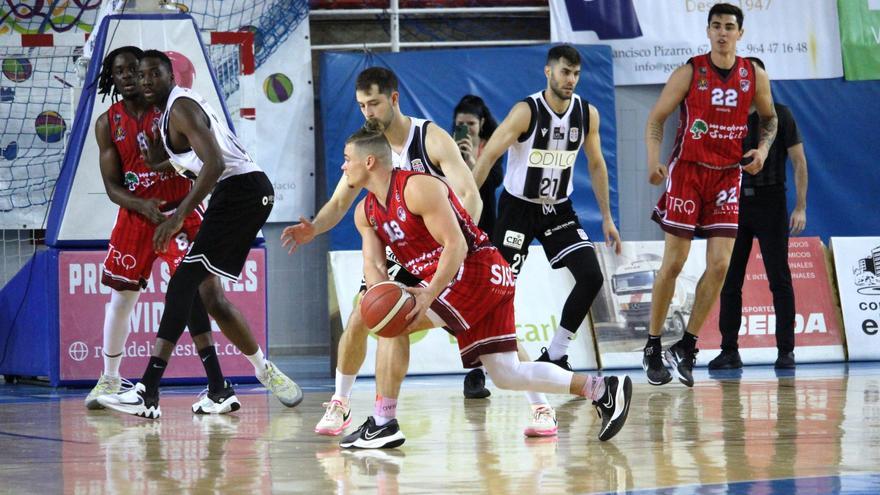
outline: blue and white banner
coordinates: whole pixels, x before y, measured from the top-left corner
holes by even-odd
[[[831,243],[842,316],[845,330],[849,361],[870,360],[880,360],[880,237],[832,237]]]
[[[614,63],[615,85],[629,85],[665,83],[672,71],[693,56],[708,52],[710,47],[706,32],[709,10],[716,1],[678,0],[550,0],[551,14],[551,40],[579,44],[606,44],[611,46]],[[836,2],[825,0],[730,0],[742,9],[744,34],[738,45],[738,55],[755,56],[764,60],[772,79],[805,79],[842,77],[843,73]]]

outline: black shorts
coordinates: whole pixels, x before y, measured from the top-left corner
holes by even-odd
[[[516,274],[528,255],[528,248],[535,237],[542,244],[547,258],[553,269],[562,267],[564,258],[571,253],[584,248],[593,249],[593,245],[580,223],[570,200],[554,205],[545,205],[522,200],[503,190],[498,203],[498,216],[492,238],[493,242]]]
[[[389,279],[403,284],[409,287],[416,287],[421,283],[421,279],[413,275],[404,268],[390,250],[386,250],[386,263]],[[358,292],[366,292],[366,280],[363,278]]]
[[[214,189],[200,228],[188,254],[183,259],[184,263],[201,262],[208,271],[216,275],[235,280],[240,274],[257,234],[268,218],[274,203],[274,191],[271,183],[263,172],[253,172],[230,177],[219,182]]]

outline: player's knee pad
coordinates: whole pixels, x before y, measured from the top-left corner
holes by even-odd
[[[124,314],[128,314],[132,311],[138,300],[140,295],[140,291],[120,291],[113,289],[111,290],[110,309]]]
[[[571,273],[576,283],[597,290],[601,287],[604,282],[604,278],[596,256],[594,250],[583,249],[573,253],[566,257],[564,263]]]
[[[516,353],[510,352],[502,352],[479,356],[486,370],[494,385],[501,389],[512,390],[516,390],[520,381],[520,363]]]
[[[157,336],[175,344],[183,332],[190,315],[194,299],[199,290],[199,285],[208,273],[200,263],[182,263],[169,282],[165,302],[165,307]]]
[[[197,292],[193,302],[188,322],[190,333],[193,338],[203,334],[210,334],[211,330],[210,318],[209,317],[201,297],[198,292]]]

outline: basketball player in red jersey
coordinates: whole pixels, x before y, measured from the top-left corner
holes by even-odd
[[[128,334],[130,314],[151,274],[154,261],[158,258],[165,259],[172,274],[183,258],[201,223],[201,211],[195,211],[186,218],[182,230],[175,235],[165,252],[154,252],[152,240],[155,229],[191,189],[191,181],[177,174],[170,165],[153,169],[145,161],[144,154],[147,141],[159,133],[157,127],[162,111],[144,100],[137,78],[138,64],[143,53],[138,47],[124,46],[114,50],[104,58],[98,94],[110,95],[113,100],[120,96],[96,122],[95,133],[100,152],[99,159],[103,182],[109,198],[120,207],[102,271],[102,284],[111,288],[111,299],[106,308],[103,335],[104,370],[97,384],[86,398],[86,408],[103,409],[97,397],[120,392],[123,380],[118,372]],[[189,326],[208,375],[224,384],[211,335],[210,321],[200,298],[190,317]]]
[[[103,347],[105,368],[99,382],[86,399],[86,406],[91,409],[104,408],[97,398],[120,392],[123,381],[119,374],[119,367],[128,333],[129,316],[152,270],[153,262],[158,258],[166,260],[173,275],[201,226],[202,216],[200,207],[185,217],[182,228],[161,251],[154,248],[153,238],[158,224],[164,222],[190,191],[192,182],[175,172],[167,160],[153,167],[144,156],[156,155],[149,149],[160,143],[158,125],[163,110],[145,101],[138,77],[139,61],[144,55],[139,48],[128,46],[116,49],[105,57],[99,84],[99,94],[123,97],[96,120],[96,137],[100,151],[100,166],[105,187],[111,200],[120,206],[102,276],[102,283],[113,289],[105,317]],[[195,296],[187,324],[208,378],[208,393],[191,406],[194,413],[217,414],[232,412],[240,406],[232,388],[224,379],[214,345],[208,312],[215,318],[224,334],[254,366],[255,374],[282,403],[291,407],[303,399],[298,387],[283,386],[289,380],[267,360],[246,325],[240,323],[241,319],[225,297],[219,280],[215,278],[205,285],[205,290]]]
[[[486,235],[477,227],[447,183],[436,177],[392,167],[391,148],[380,127],[370,121],[347,140],[343,170],[348,185],[366,188],[369,194],[355,208],[355,223],[363,239],[364,272],[368,287],[387,279],[386,246],[390,248],[404,269],[423,280],[418,286],[406,289],[415,296],[416,305],[407,316],[411,322],[409,332],[444,326],[457,337],[463,366],[471,368],[483,365],[498,388],[562,394],[567,393],[592,398],[602,418],[599,440],[608,440],[618,432],[626,420],[631,396],[631,380],[627,377],[594,377],[575,374],[549,362],[519,362],[513,308],[515,288],[513,271]],[[394,346],[380,346],[377,358],[377,400],[375,412],[359,429],[339,442],[343,448],[394,448],[406,441],[396,421],[397,390],[403,377],[393,376]],[[408,342],[408,333],[395,338]]]
[[[648,343],[644,349],[643,366],[652,385],[661,385],[673,379],[663,361],[683,384],[693,386],[692,372],[696,357],[696,339],[707,315],[718,299],[728,266],[737,231],[739,188],[742,170],[754,175],[761,169],[776,135],[777,123],[768,76],[763,69],[736,55],[737,41],[743,36],[743,13],[738,7],[728,4],[715,4],[709,11],[707,33],[711,46],[710,53],[695,57],[673,72],[648,117],[645,137],[648,160],[649,181],[656,185],[666,180],[665,190],[651,216],[665,232],[665,246],[661,267],[654,281]],[[695,235],[707,238],[706,269],[699,281],[691,314],[683,338],[661,354],[661,334],[679,273],[688,257],[691,241]],[[659,156],[665,120],[679,106],[680,120],[674,148],[668,167],[660,163]],[[742,141],[748,132],[748,116],[751,103],[755,105],[760,118],[760,137],[757,148],[742,154]]]

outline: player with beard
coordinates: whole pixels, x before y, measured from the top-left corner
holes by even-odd
[[[392,164],[397,169],[421,172],[440,178],[447,183],[472,218],[479,218],[482,207],[479,191],[458,147],[449,134],[432,122],[402,114],[399,104],[398,79],[391,70],[380,67],[371,67],[361,72],[355,81],[356,99],[364,118],[374,126],[383,129],[383,134],[390,144]],[[325,414],[314,429],[321,435],[340,435],[350,423],[349,399],[358,371],[365,360],[368,332],[356,307],[349,318],[339,343],[335,391],[329,402],[325,403]],[[357,197],[362,188],[352,186],[342,177],[329,201],[320,210],[312,223],[302,217],[299,224],[285,228],[281,237],[284,246],[290,245],[290,252],[337,225]],[[555,436],[557,429],[555,415],[543,394],[527,393],[527,398],[537,412],[531,415],[525,434],[531,436]],[[378,346],[391,346],[395,357],[393,368],[387,376],[377,377],[377,384],[387,379],[392,389],[400,384],[408,369],[409,349],[401,339],[381,339]],[[416,286],[422,281],[403,269],[389,251],[387,263],[389,272],[395,280],[409,286]],[[489,394],[483,381],[474,387],[466,381],[466,389],[475,388],[476,396],[484,397]],[[365,282],[361,287],[361,292],[366,290]]]
[[[581,56],[573,46],[561,45],[549,49],[545,71],[547,87],[516,104],[486,144],[473,171],[478,186],[483,183],[496,160],[507,150],[508,161],[492,240],[517,275],[525,261],[531,241],[538,238],[553,269],[567,268],[576,281],[562,308],[560,323],[548,348],[544,349],[538,360],[552,362],[570,371],[567,350],[603,283],[603,277],[592,242],[583,229],[569,197],[573,191],[573,164],[582,145],[587,158],[593,191],[603,219],[602,226],[606,244],[620,254],[621,244],[618,231],[611,216],[607,167],[601,150],[599,114],[596,108],[574,92],[581,73]]]

